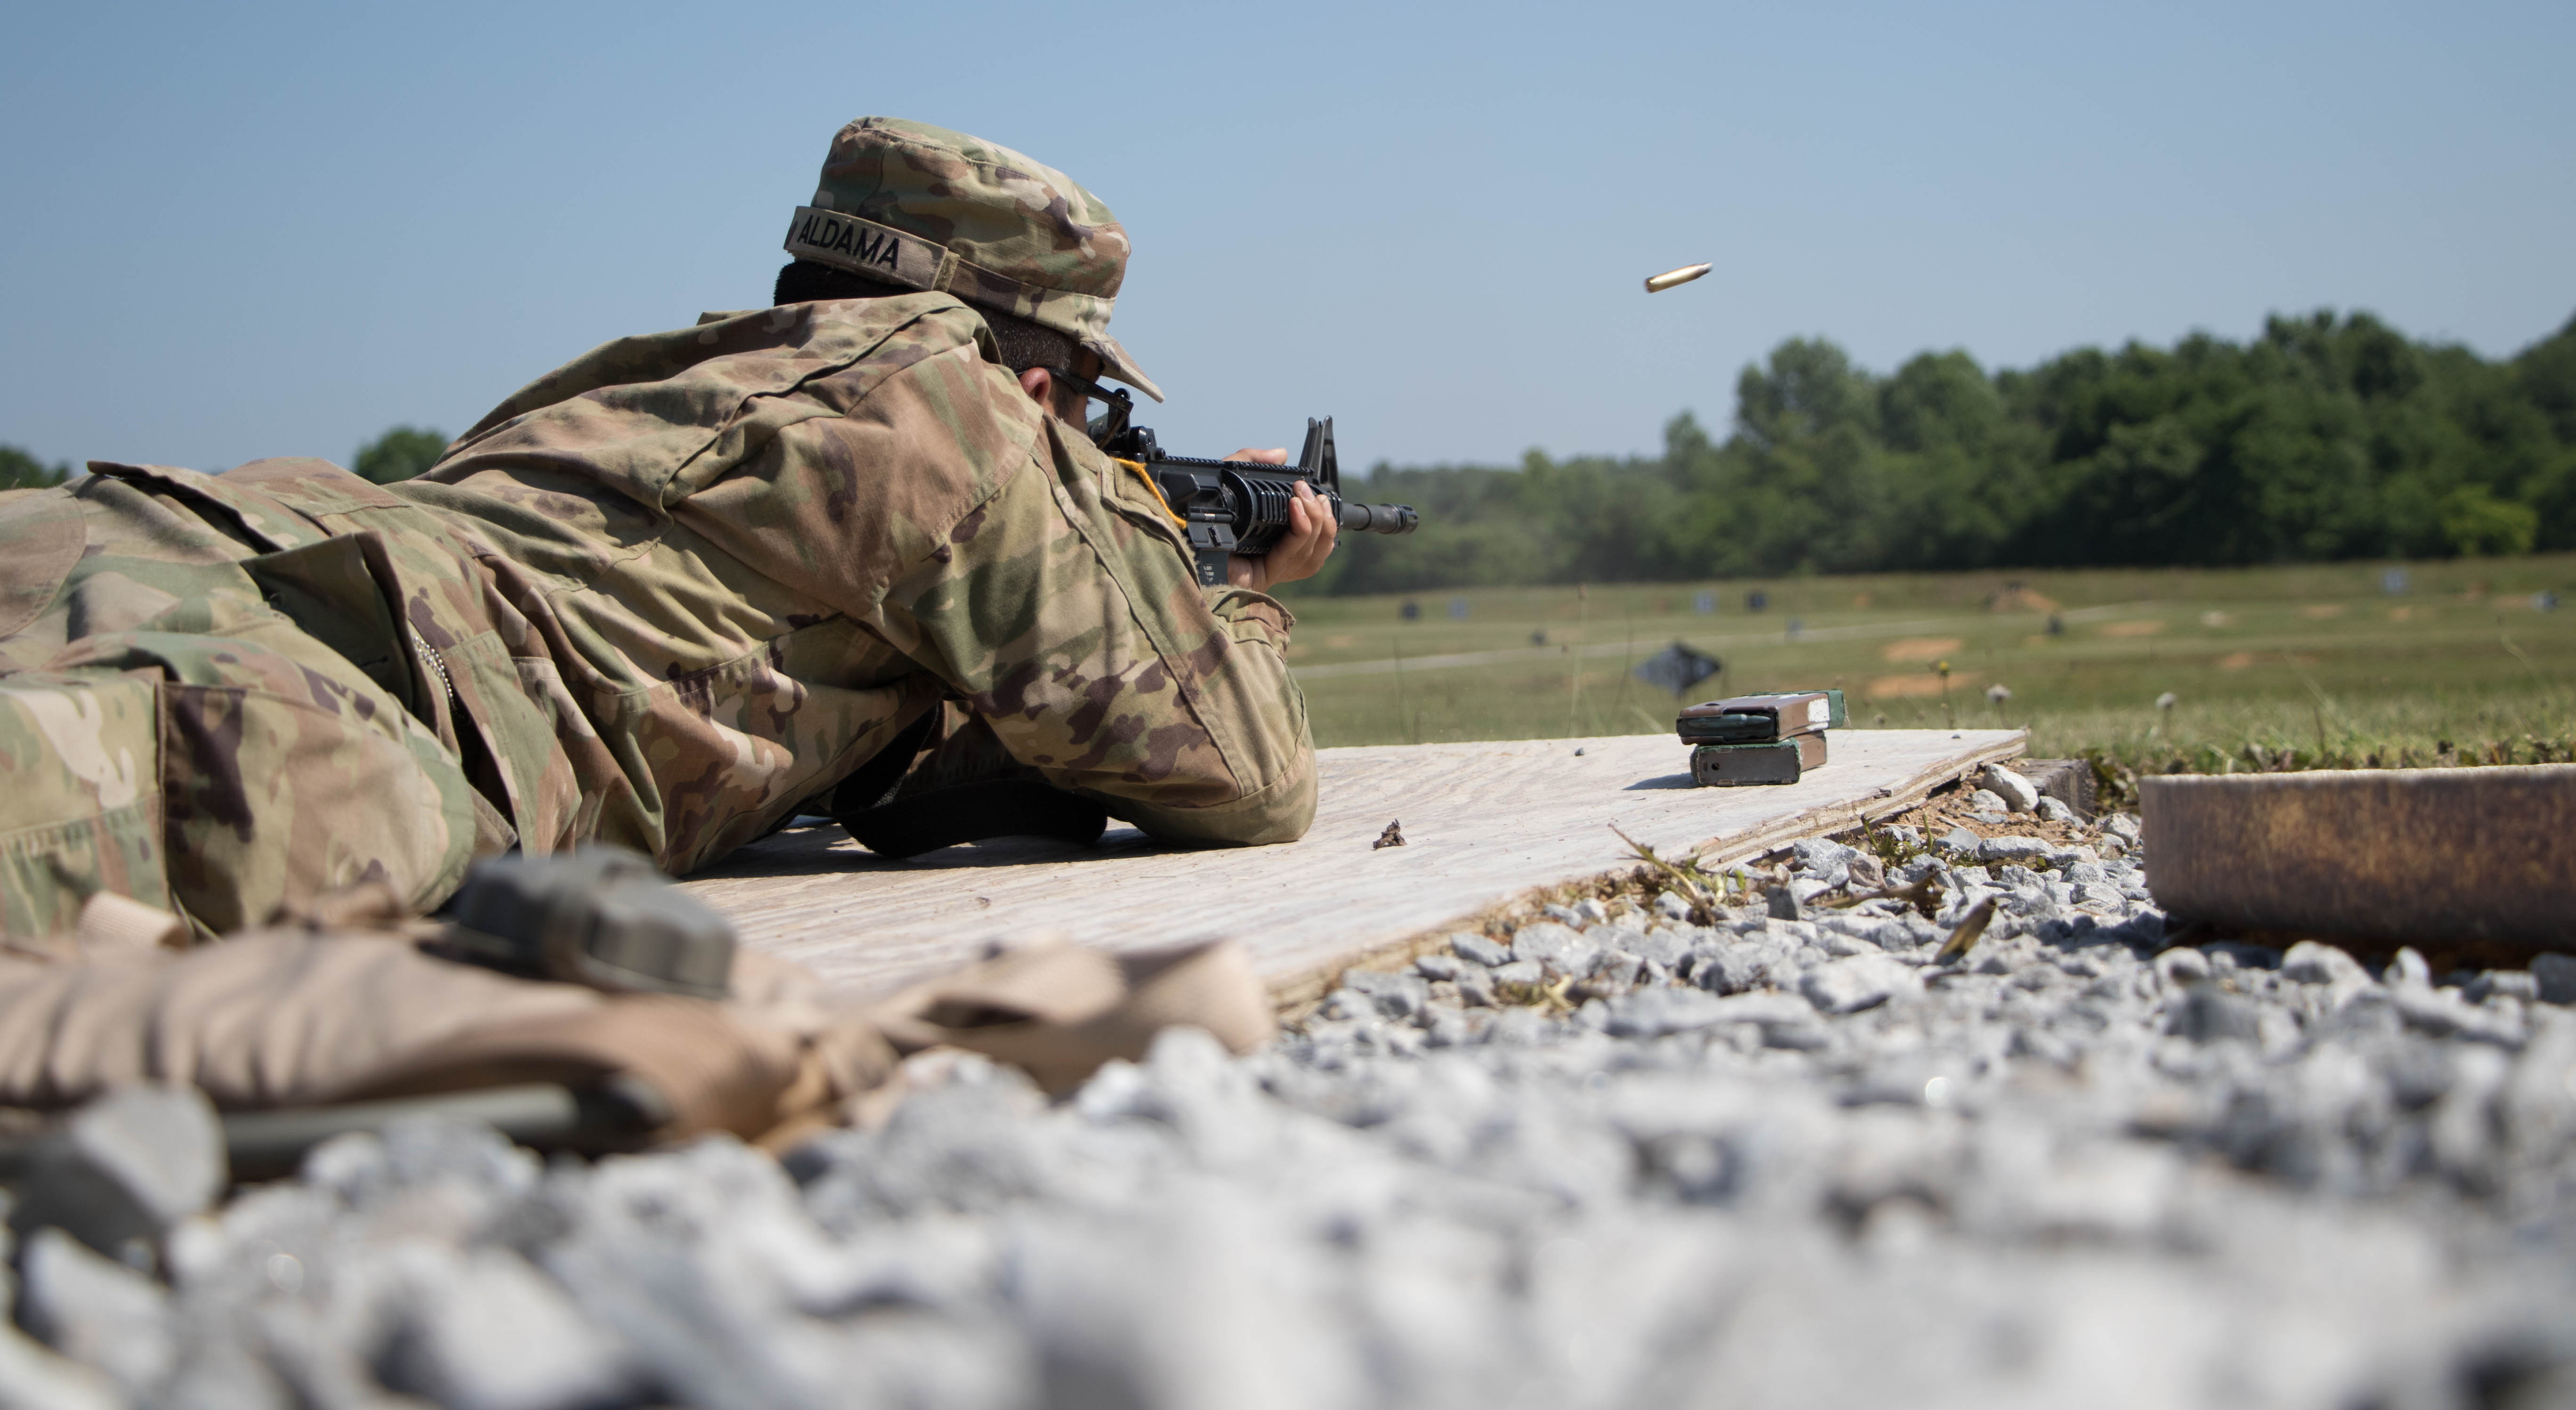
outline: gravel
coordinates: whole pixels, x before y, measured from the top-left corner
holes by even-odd
[[[204,1209],[221,1194],[224,1182],[223,1155],[215,1111],[202,1095],[190,1089],[132,1085],[90,1104],[37,1145],[15,1183],[6,1221],[19,1233],[51,1228],[138,1265],[154,1261],[164,1229]]]
[[[2529,970],[2543,1001],[2555,1004],[2576,1004],[2576,956],[2552,953],[2534,957]]]
[[[1986,789],[1999,796],[2009,812],[2022,813],[2035,811],[2039,803],[2040,795],[2036,786],[2020,774],[2000,764],[1989,764],[1981,771],[1980,778]]]
[[[1942,883],[1934,918],[1887,899],[1777,919],[1759,899],[1694,926],[1686,903],[1585,901],[1503,936],[1458,935],[1402,973],[1359,972],[1277,1044],[1241,1060],[1180,1030],[1052,1105],[1015,1071],[952,1055],[915,1060],[915,1090],[880,1130],[830,1133],[779,1160],[726,1139],[594,1164],[540,1161],[480,1128],[418,1122],[320,1148],[296,1178],[252,1190],[167,1236],[161,1282],[50,1229],[28,1234],[19,1259],[19,1333],[0,1332],[0,1381],[68,1387],[60,1403],[354,1407],[425,1401],[488,1410],[678,1404],[735,1407],[1937,1405],[2474,1406],[2564,1404],[2576,1393],[2576,1027],[2565,969],[2436,976],[2411,952],[2377,971],[2324,945],[2162,947],[2164,929],[2118,817],[2076,842],[2057,835],[1978,867],[1923,853],[1885,870],[1888,884]],[[1988,895],[2000,911],[1965,957],[1932,963],[1947,928]],[[1791,878],[1852,874],[1859,854],[1824,843],[1789,858]]]

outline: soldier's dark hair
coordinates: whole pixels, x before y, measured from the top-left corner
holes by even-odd
[[[1080,345],[1070,336],[1011,314],[975,306],[992,331],[1006,366],[1016,373],[1040,366],[1062,376],[1076,369]],[[874,297],[888,297],[922,292],[802,259],[790,262],[779,271],[774,289],[773,304]]]

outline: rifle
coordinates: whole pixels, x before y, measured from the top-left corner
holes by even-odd
[[[1142,464],[1174,513],[1182,517],[1200,585],[1224,585],[1229,555],[1265,555],[1287,532],[1295,485],[1301,480],[1313,485],[1343,531],[1407,534],[1418,528],[1419,514],[1410,505],[1366,505],[1341,498],[1331,419],[1309,419],[1306,439],[1297,464],[1286,466],[1174,456],[1161,450],[1150,428],[1127,425],[1124,391],[1111,395],[1112,410],[1092,423],[1094,439],[1108,456]]]

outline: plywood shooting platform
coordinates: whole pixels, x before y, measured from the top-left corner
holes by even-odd
[[[1241,940],[1283,999],[1308,991],[1349,963],[1458,926],[1536,890],[1633,866],[1612,825],[1668,856],[1709,844],[1708,861],[1729,861],[1907,809],[1935,787],[2024,749],[2019,730],[1840,730],[1831,735],[1831,761],[1790,786],[1693,787],[1687,748],[1668,735],[1319,750],[1319,813],[1306,836],[1292,845],[1195,851],[1163,846],[1120,824],[1092,848],[1022,838],[953,847],[904,862],[866,852],[830,823],[791,829],[749,847],[684,885],[733,917],[748,944],[801,962],[837,984],[876,990],[978,959],[987,944],[1051,932],[1084,944],[1135,950],[1219,937]],[[1389,822],[1401,819],[1407,846],[1371,848]]]

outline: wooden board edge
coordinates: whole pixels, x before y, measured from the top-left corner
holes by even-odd
[[[1935,789],[1969,776],[1987,765],[2022,755],[2029,745],[2025,729],[2012,738],[1976,748],[1922,770],[1903,783],[1846,803],[1830,805],[1699,846],[1701,863],[1711,868],[1760,856],[1806,838],[1833,835],[1919,806]],[[1396,940],[1374,944],[1353,955],[1306,967],[1269,983],[1274,1011],[1282,1025],[1300,1021],[1341,984],[1341,975],[1350,970],[1388,970],[1407,965],[1461,931],[1483,931],[1515,914],[1534,910],[1550,894],[1594,883],[1630,868],[1621,865],[1580,877],[1529,887],[1509,897]]]

